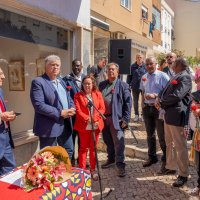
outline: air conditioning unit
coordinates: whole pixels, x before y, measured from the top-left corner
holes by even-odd
[[[126,39],[126,37],[124,33],[117,31],[118,32],[113,32],[113,39]]]

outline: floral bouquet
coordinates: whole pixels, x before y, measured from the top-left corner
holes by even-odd
[[[60,183],[65,181],[70,178],[71,174],[71,163],[68,154],[65,149],[59,146],[54,146],[50,147],[46,147],[41,150],[31,158],[31,159],[28,163],[24,171],[24,173],[22,177],[22,183],[24,187],[26,192],[33,190],[33,189],[42,187],[42,188],[50,190],[53,190],[54,188],[53,184]]]

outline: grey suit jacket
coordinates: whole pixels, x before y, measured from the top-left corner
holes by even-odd
[[[170,125],[178,126],[182,126],[182,127],[187,124],[187,113],[191,99],[190,94],[192,87],[192,81],[190,75],[187,70],[185,70],[175,75],[175,77],[169,81],[165,89],[160,93],[161,105],[162,107],[165,111],[165,122]],[[176,80],[178,84],[172,84],[172,80]]]

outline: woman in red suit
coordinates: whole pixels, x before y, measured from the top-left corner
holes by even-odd
[[[74,129],[78,131],[80,141],[79,156],[78,154],[79,160],[79,167],[85,169],[86,167],[86,161],[88,149],[90,150],[90,169],[92,176],[93,180],[98,180],[98,174],[95,170],[96,162],[94,147],[94,142],[92,137],[91,122],[91,118],[89,113],[88,102],[88,98],[90,99],[99,111],[103,114],[105,111],[105,107],[103,98],[101,92],[97,89],[96,82],[93,76],[89,75],[88,75],[83,78],[82,83],[82,91],[75,94],[74,98],[74,102],[76,107],[76,120],[74,125]],[[104,124],[103,120],[97,111],[92,107],[92,117],[94,124],[95,131],[96,143],[98,143],[99,135],[102,130],[104,126]]]

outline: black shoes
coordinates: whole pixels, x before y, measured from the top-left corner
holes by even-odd
[[[187,177],[178,176],[177,180],[171,185],[174,187],[180,187],[184,185],[187,181]]]
[[[104,164],[101,165],[101,168],[104,169],[109,168],[115,165],[115,163],[116,162],[107,160]]]
[[[126,175],[126,173],[125,168],[117,168],[117,176],[120,177],[125,177]]]
[[[161,168],[161,169],[158,173],[158,175],[164,176],[162,175],[171,175],[176,174],[176,170],[171,170],[164,167],[165,168]]]
[[[147,161],[143,163],[143,167],[148,167],[152,165],[153,164],[157,163],[159,161],[156,159],[148,159]]]

